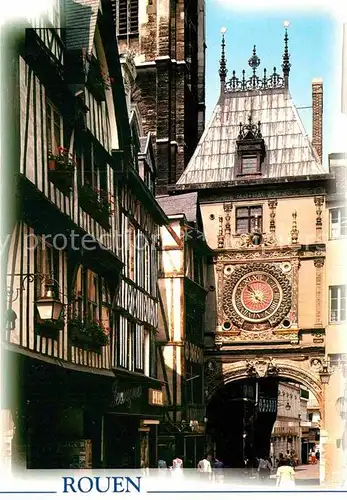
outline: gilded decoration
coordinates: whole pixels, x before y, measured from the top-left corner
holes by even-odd
[[[299,232],[297,226],[297,213],[295,209],[292,214],[292,229],[290,233],[291,235],[291,243],[293,244],[297,244],[299,235]]]
[[[274,234],[272,233],[266,233],[261,235],[261,244],[255,244],[254,241],[253,234],[244,234],[240,235],[236,241],[235,246],[237,248],[248,248],[253,247],[253,248],[265,246],[277,246],[278,242]]]
[[[299,343],[299,338],[298,329],[293,330],[291,329],[276,330],[270,329],[262,330],[251,330],[247,331],[242,329],[232,334],[231,332],[220,334],[215,336],[215,343],[221,347],[228,344],[251,343],[269,342],[274,343],[290,343],[295,344]]]
[[[270,210],[270,233],[275,233],[276,229],[275,216],[276,218],[276,210],[278,203],[276,199],[274,199],[268,201],[268,205]]]
[[[322,241],[322,207],[324,203],[324,197],[322,196],[316,196],[314,197],[314,201],[316,208],[316,240],[317,242]]]
[[[299,277],[300,259],[292,259],[292,290],[291,311],[289,317],[293,325],[297,325],[298,319],[298,305],[299,301],[298,290]]]
[[[223,303],[223,311],[226,319],[230,321],[237,327],[246,330],[250,329],[249,323],[267,323],[269,328],[273,327],[280,323],[284,317],[288,314],[291,308],[292,291],[292,287],[287,275],[284,274],[278,265],[259,263],[248,263],[250,264],[237,266],[229,276],[224,276],[223,288],[219,294],[219,298]],[[260,330],[264,327],[254,327],[251,325],[252,330]]]
[[[275,250],[268,248],[262,247],[258,250],[251,248],[249,252],[236,251],[232,251],[224,252],[219,253],[216,260],[219,262],[244,261],[248,262],[251,260],[262,260],[279,259],[297,257],[301,246],[297,246],[294,248],[286,248]]]
[[[218,248],[220,249],[224,248],[224,243],[223,226],[223,217],[219,217],[219,221],[218,238]]]
[[[221,263],[217,263],[216,266],[217,279],[218,287],[218,293],[221,295],[223,292],[223,275],[224,265]],[[218,299],[217,306],[217,313],[218,323],[217,328],[221,323],[223,311],[222,306],[222,299],[221,301],[219,297]]]
[[[231,235],[231,222],[230,224],[231,219],[232,203],[228,202],[225,202],[223,206],[225,214],[225,227],[224,225],[225,232],[224,230],[225,238],[225,246],[229,248],[231,241],[230,242]]]

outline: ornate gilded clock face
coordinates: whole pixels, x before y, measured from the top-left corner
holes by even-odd
[[[255,322],[261,322],[271,317],[278,309],[280,305],[282,297],[282,291],[280,286],[276,279],[271,275],[261,271],[256,271],[245,275],[239,280],[234,289],[233,298],[233,305],[236,311],[240,316],[248,321]]]

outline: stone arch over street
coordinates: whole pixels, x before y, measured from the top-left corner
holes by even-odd
[[[306,386],[313,394],[321,407],[322,403],[322,388],[319,375],[319,371],[322,365],[322,361],[318,358],[312,358],[298,361],[290,359],[285,359],[275,360],[272,358],[250,358],[242,361],[230,362],[225,363],[215,360],[208,361],[205,377],[206,387],[206,399],[208,403],[216,391],[229,383],[249,377],[250,373],[250,369],[254,369],[254,375],[259,378],[270,376],[269,369],[274,368],[275,374],[278,378],[292,381]],[[212,370],[209,370],[209,363],[213,363]],[[214,373],[208,373],[212,371],[213,369]]]
[[[276,359],[269,357],[249,358],[232,362],[223,361],[219,359],[211,359],[206,363],[207,435],[207,448],[213,453],[218,455],[232,468],[255,466],[259,457],[274,455],[270,449],[273,442],[271,437],[278,413],[283,415],[283,410],[295,409],[300,403],[300,390],[305,389],[310,392],[322,409],[322,391],[319,373],[322,365],[319,358]],[[292,443],[291,449],[299,452],[301,444],[297,437],[297,429],[293,429],[287,444]],[[283,397],[283,384],[290,392],[294,386],[299,395],[292,394],[289,406],[289,394],[286,393],[288,408],[284,408]],[[284,414],[286,423],[289,415]]]

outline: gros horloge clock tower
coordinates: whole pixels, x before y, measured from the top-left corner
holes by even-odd
[[[233,71],[231,78],[227,78],[224,32],[222,36],[222,52],[219,71],[221,87],[219,100],[190,162],[176,185],[176,191],[198,191],[207,244],[215,250],[207,272],[208,288],[205,345],[205,391],[208,418],[207,431],[218,454],[231,463],[233,459],[224,443],[234,443],[233,449],[243,457],[268,453],[272,426],[276,418],[278,382],[284,380],[301,384],[311,391],[318,401],[322,403],[322,389],[319,375],[325,353],[325,327],[327,322],[325,278],[325,236],[328,222],[324,210],[326,193],[333,187],[333,176],[322,166],[322,81],[313,81],[313,128],[317,132],[314,148],[307,136],[289,92],[290,63],[286,27],[281,75],[275,68],[270,75],[265,68],[258,76],[257,71],[261,62],[254,47],[248,63],[251,69],[249,78],[244,70],[239,79]],[[220,416],[230,411],[229,424],[223,427]],[[251,406],[237,407],[238,400],[253,402]]]

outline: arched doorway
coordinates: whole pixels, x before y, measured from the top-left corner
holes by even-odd
[[[214,454],[227,466],[233,467],[256,466],[256,458],[270,454],[270,442],[271,432],[276,419],[277,407],[278,379],[269,377],[257,380],[249,378],[229,383],[216,391],[207,408],[207,434],[212,445]]]
[[[296,390],[300,392],[298,388],[307,389],[317,401],[320,408],[322,401],[321,388],[317,365],[310,360],[300,364],[287,360],[274,364],[271,358],[269,360],[259,359],[218,365],[214,362],[214,375],[213,379],[207,377],[208,400],[207,411],[207,448],[228,466],[235,467],[255,466],[259,457],[273,454],[273,440],[271,436],[278,415],[280,384],[288,384],[288,388],[296,386]],[[297,450],[301,450],[301,439],[297,436],[292,438]],[[317,368],[310,371],[310,367]]]

